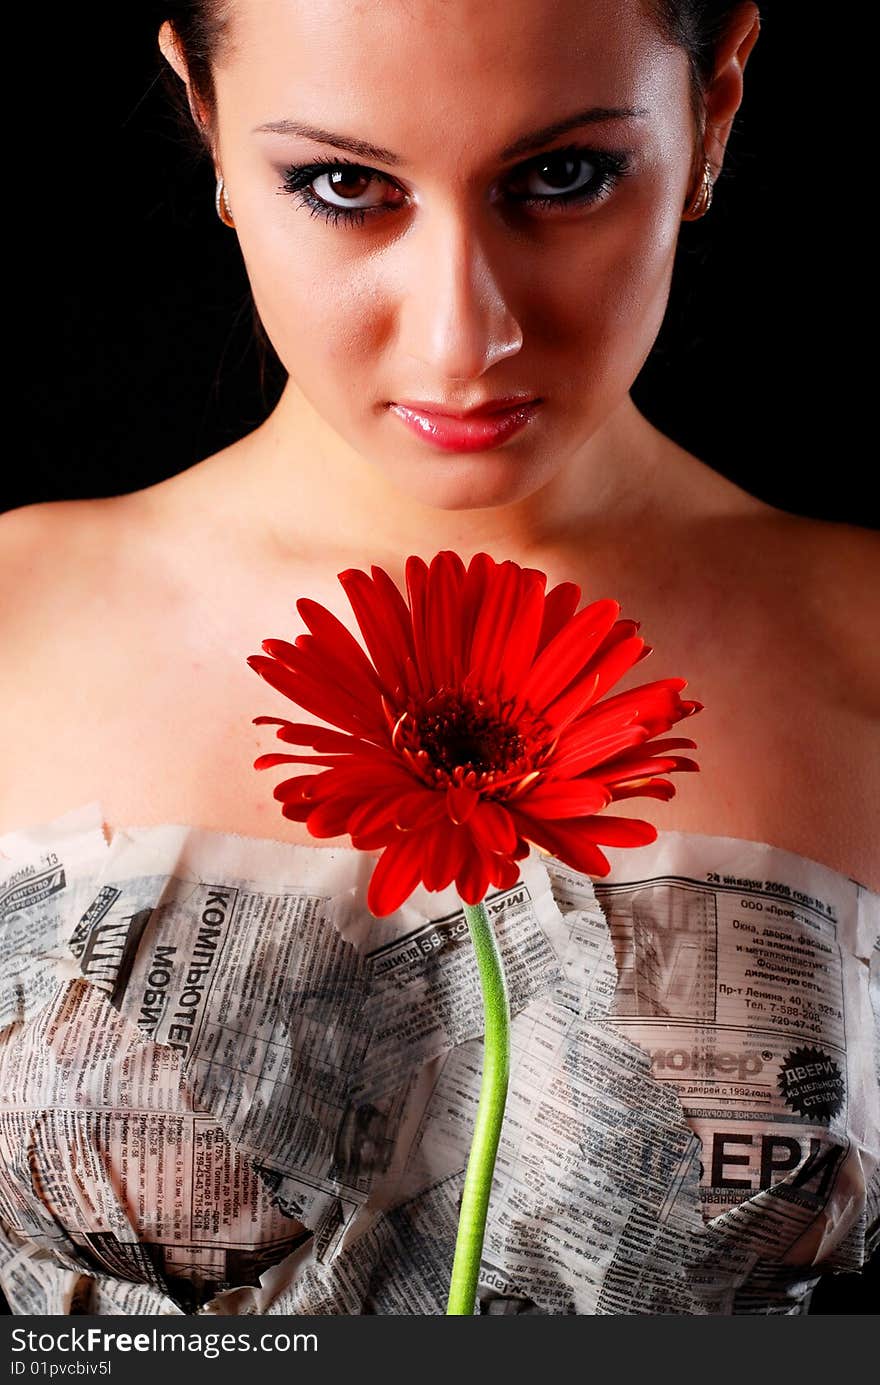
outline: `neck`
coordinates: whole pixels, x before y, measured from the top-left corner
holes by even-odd
[[[429,560],[439,549],[452,548],[466,560],[477,551],[486,550],[498,559],[589,544],[600,547],[613,542],[647,512],[650,497],[658,501],[658,434],[627,395],[597,431],[567,457],[546,484],[523,498],[509,504],[453,509],[423,503],[396,485],[383,468],[368,461],[325,423],[290,380],[277,406],[265,423],[250,436],[243,468],[254,505],[269,526],[277,555],[313,556],[324,561],[336,554],[358,566],[413,552]],[[428,459],[428,465],[455,467],[455,459]]]

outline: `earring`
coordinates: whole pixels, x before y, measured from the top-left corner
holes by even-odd
[[[218,217],[226,226],[234,228],[235,224],[232,215],[223,177],[221,174],[217,180],[215,196],[215,206]]]
[[[687,221],[693,221],[699,219],[707,213],[711,205],[713,192],[713,187],[710,164],[707,159],[704,163],[702,176],[699,188],[696,195],[687,207],[681,219]]]

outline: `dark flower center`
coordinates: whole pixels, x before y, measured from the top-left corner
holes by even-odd
[[[395,720],[393,744],[419,776],[433,787],[466,782],[476,789],[497,791],[520,783],[526,774],[532,778],[553,747],[549,745],[549,728],[530,713],[515,709],[515,700],[503,702],[496,696],[460,688],[442,688],[423,703],[411,706]]]
[[[421,745],[436,767],[450,773],[458,766],[482,773],[505,768],[525,753],[527,744],[517,727],[486,713],[479,705],[463,705],[460,699],[445,690],[430,700],[416,720],[415,732]]]

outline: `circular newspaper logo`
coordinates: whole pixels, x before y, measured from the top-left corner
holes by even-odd
[[[793,1049],[785,1058],[778,1079],[779,1088],[784,1101],[789,1108],[801,1115],[819,1122],[826,1122],[839,1113],[843,1105],[845,1090],[843,1075],[836,1061],[821,1049],[810,1045]]]

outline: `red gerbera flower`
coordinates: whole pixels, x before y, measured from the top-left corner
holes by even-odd
[[[277,725],[279,740],[313,748],[317,755],[267,754],[253,762],[257,770],[295,762],[330,766],[285,780],[273,791],[286,818],[304,822],[316,838],[350,834],[354,848],[382,851],[370,881],[367,904],[376,918],[394,912],[420,883],[432,892],[454,883],[463,902],[478,904],[490,885],[505,889],[515,884],[531,843],[585,874],[603,876],[611,869],[598,844],[633,847],[655,840],[657,830],[647,821],[599,815],[612,801],[638,795],[669,799],[676,791],[664,774],[699,768],[694,761],[669,752],[696,744],[686,738],[653,739],[703,706],[680,698],[686,679],[667,678],[599,700],[628,669],[651,652],[613,599],[600,599],[578,611],[580,587],[564,581],[547,593],[545,573],[478,553],[466,568],[455,551],[442,551],[428,564],[414,555],[405,564],[408,603],[382,567],[338,573],[370,656],[331,611],[307,597],[295,604],[310,632],[291,643],[269,638],[247,663],[277,690],[340,731],[261,715],[253,722]]]

